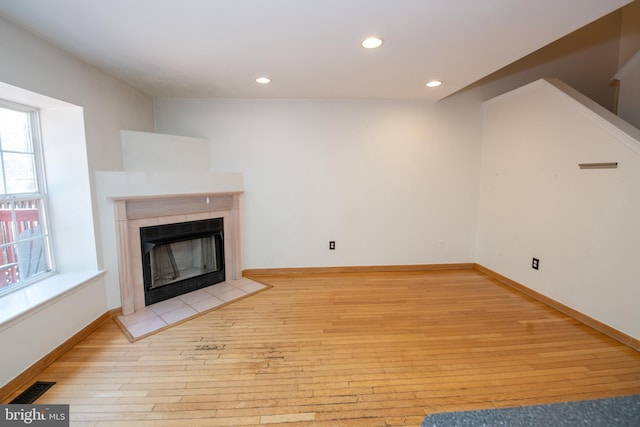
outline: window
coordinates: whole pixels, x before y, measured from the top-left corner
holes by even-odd
[[[0,294],[12,290],[41,278],[52,270],[52,260],[46,221],[46,193],[40,153],[38,114],[36,109],[0,101]]]

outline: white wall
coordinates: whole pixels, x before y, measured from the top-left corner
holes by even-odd
[[[168,99],[155,100],[157,132],[209,138],[212,144],[213,170],[217,172],[242,172],[245,178],[245,193],[242,200],[244,268],[384,265],[473,262],[474,254],[481,120],[480,105],[452,100],[439,103],[311,100],[246,100]],[[336,251],[328,250],[329,240],[336,240]]]
[[[640,235],[638,185],[640,181],[640,132],[559,82],[538,81],[485,103],[477,262],[549,297],[636,338],[640,338],[640,288],[637,281],[640,276]],[[619,169],[597,170],[580,170],[577,164],[590,162],[619,162]],[[531,268],[532,257],[540,258],[540,269],[536,271]],[[623,126],[627,133],[617,130],[610,122]]]
[[[204,171],[211,171],[211,150],[209,141],[203,138],[195,138],[146,132],[138,132],[123,130],[121,134],[121,139],[123,155],[123,170],[127,171],[172,172],[181,171],[185,172]]]
[[[617,113],[624,119],[635,126],[640,128],[640,0],[636,0],[622,9],[622,15],[619,62],[619,70],[615,77],[620,81],[618,108]]]
[[[640,1],[636,0],[622,8],[622,14],[618,65],[621,67],[634,55],[640,50]]]
[[[82,108],[73,106],[61,106],[40,109],[40,120],[41,124],[48,193],[48,214],[57,271],[66,272],[94,270],[98,269],[97,249],[95,239],[85,237],[94,235],[90,181],[85,136],[85,132]]]
[[[28,312],[0,324],[0,342],[3,354],[0,366],[0,387],[6,384],[77,333],[85,326],[105,313],[104,299],[100,297],[104,290],[104,281],[101,275],[91,275],[87,273],[73,273],[68,275],[57,275],[48,285],[54,287],[67,286],[63,282],[72,276],[78,285],[72,289],[36,306]],[[48,290],[38,289],[36,284],[32,290],[36,298],[38,293],[49,294]]]
[[[151,98],[8,22],[0,18],[0,82],[13,86],[0,85],[0,98],[26,92],[12,89],[18,88],[35,93],[34,100],[43,100],[42,95],[70,104],[59,109],[57,102],[43,106],[49,108],[43,115],[43,123],[51,132],[43,134],[46,161],[57,166],[50,171],[50,193],[56,199],[52,207],[53,233],[61,235],[56,245],[61,270],[71,277],[76,270],[98,269],[102,266],[100,241],[97,232],[96,200],[93,191],[93,171],[98,170],[118,170],[122,168],[120,129],[127,129],[147,131],[153,129],[153,110]],[[0,386],[4,385],[83,328],[105,313],[108,308],[104,275],[98,275],[93,279],[26,314],[0,325],[0,345],[3,362],[0,366]],[[85,123],[67,130],[50,126],[52,122],[58,123],[61,117],[68,123]],[[0,297],[0,311],[4,301]],[[68,204],[66,213],[63,204]]]
[[[618,108],[617,112],[619,116],[635,126],[640,128],[640,51],[638,51],[622,68],[615,77],[620,83],[620,88]]]

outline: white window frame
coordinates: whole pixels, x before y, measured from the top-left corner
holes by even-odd
[[[48,202],[45,171],[42,147],[39,112],[37,108],[0,99],[0,107],[25,113],[29,115],[30,132],[36,178],[36,192],[5,194],[5,188],[0,188],[0,203],[11,206],[13,243],[7,243],[1,247],[12,245],[17,257],[18,250],[17,245],[18,228],[16,218],[16,205],[28,201],[37,201],[39,226],[41,233],[38,237],[19,240],[22,243],[42,239],[43,259],[45,266],[45,270],[37,273],[24,280],[19,278],[17,282],[0,288],[0,296],[23,288],[55,274],[55,266],[50,232],[47,219]],[[0,173],[5,174],[4,154],[12,150],[4,150],[0,145],[0,157],[1,167]],[[24,264],[24,260],[17,259],[17,265]],[[0,276],[0,280],[5,280],[5,276]]]

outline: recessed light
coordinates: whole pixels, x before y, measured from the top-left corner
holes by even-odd
[[[383,43],[383,39],[376,37],[371,37],[364,39],[361,43],[362,47],[369,49],[372,49],[380,47]]]
[[[426,83],[426,86],[431,88],[440,86],[442,83],[441,81],[437,80],[433,80]]]
[[[271,80],[269,78],[265,77],[259,77],[254,80],[258,83],[263,84],[267,84],[271,82]]]

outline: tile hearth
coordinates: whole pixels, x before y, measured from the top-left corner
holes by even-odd
[[[131,342],[135,341],[206,312],[223,306],[253,294],[269,288],[269,286],[261,284],[247,278],[242,278],[237,280],[229,280],[157,303],[140,309],[129,315],[121,315],[116,318],[116,322]]]

